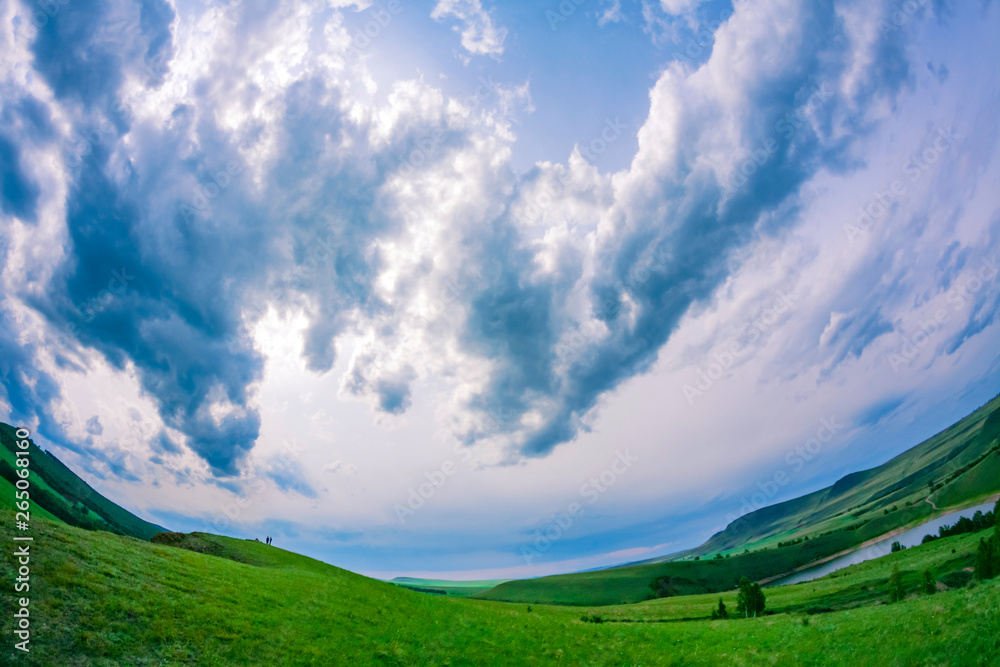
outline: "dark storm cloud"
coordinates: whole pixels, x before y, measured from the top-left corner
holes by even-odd
[[[326,372],[336,361],[335,337],[351,327],[354,318],[377,313],[385,307],[371,292],[381,262],[370,249],[371,240],[396,227],[375,195],[389,169],[400,165],[397,156],[427,128],[414,127],[414,136],[387,147],[387,156],[365,152],[367,126],[345,128],[338,92],[318,77],[305,78],[285,90],[280,124],[269,128],[251,125],[235,132],[218,127],[213,111],[221,98],[260,95],[237,62],[222,65],[192,86],[195,104],[177,106],[164,128],[135,124],[119,90],[127,75],[136,75],[155,88],[170,67],[172,9],[165,3],[84,2],[63,6],[46,24],[34,42],[35,66],[57,95],[77,110],[74,137],[84,137],[83,148],[70,155],[75,167],[67,202],[68,258],[54,273],[44,296],[35,293],[25,299],[69,339],[100,352],[118,370],[134,364],[143,389],[154,399],[164,423],[186,435],[188,445],[219,474],[233,474],[259,435],[260,417],[251,400],[251,387],[261,378],[262,357],[247,341],[244,315],[251,326],[268,308],[307,307],[310,321],[303,350],[310,370]],[[397,414],[408,407],[411,373],[379,380],[380,409]],[[10,201],[24,210],[38,197],[16,170],[16,152],[2,166],[11,175]],[[272,7],[237,13],[238,31],[265,29]],[[58,389],[21,398],[21,384],[11,381],[13,402],[46,404]],[[263,168],[267,191],[255,194],[246,177],[252,168]],[[127,131],[134,144],[123,161],[120,140]],[[356,145],[354,152],[328,149],[343,142]],[[266,140],[274,140],[274,152],[264,151]],[[161,438],[160,449],[173,451]]]
[[[729,274],[732,252],[762,233],[777,231],[768,227],[767,216],[794,201],[799,187],[820,169],[845,170],[853,163],[846,156],[850,144],[829,134],[829,118],[845,118],[859,134],[871,129],[863,117],[848,109],[862,108],[878,99],[892,100],[911,79],[903,52],[904,34],[888,34],[876,44],[880,63],[866,72],[854,98],[833,92],[836,80],[850,64],[850,50],[843,27],[830,2],[804,3],[801,29],[788,46],[793,50],[778,67],[770,63],[748,87],[743,129],[751,147],[772,146],[771,153],[731,198],[723,199],[723,185],[695,173],[696,142],[714,131],[709,121],[691,117],[682,120],[685,132],[676,176],[653,176],[653,186],[623,208],[618,234],[598,250],[597,274],[590,284],[592,314],[606,323],[611,335],[577,355],[564,377],[553,378],[554,344],[561,328],[571,325],[553,314],[552,305],[565,297],[561,283],[530,283],[516,267],[523,264],[512,242],[495,248],[514,271],[500,270],[494,283],[472,301],[468,335],[494,351],[502,340],[502,361],[487,390],[472,407],[500,407],[512,413],[504,422],[506,431],[516,431],[519,418],[539,396],[556,403],[544,425],[526,434],[519,448],[523,455],[544,455],[577,434],[582,418],[605,392],[649,368],[691,304],[706,299]],[[856,356],[891,326],[876,310],[852,321],[837,357]],[[789,122],[811,94],[825,82],[830,87],[814,110],[817,124]],[[626,299],[635,305],[626,313]],[[651,123],[658,110],[654,101]]]
[[[254,386],[262,379],[263,359],[246,331],[269,310],[304,312],[308,320],[302,346],[307,368],[316,374],[331,371],[338,359],[337,339],[378,320],[380,336],[392,341],[401,321],[376,292],[375,281],[388,263],[377,243],[404,230],[384,185],[425,137],[436,136],[436,161],[466,145],[467,137],[423,116],[403,120],[387,140],[372,149],[372,121],[347,118],[340,89],[320,76],[306,75],[268,102],[281,119],[273,128],[250,121],[235,130],[219,126],[219,101],[265,99],[246,71],[279,15],[276,7],[231,7],[232,31],[245,44],[188,86],[189,94],[161,127],[134,120],[121,99],[122,82],[133,75],[155,89],[171,66],[173,12],[165,2],[123,3],[73,0],[47,22],[32,46],[36,69],[71,113],[75,137],[98,137],[79,153],[66,204],[67,258],[56,270],[45,293],[26,300],[76,343],[98,351],[118,370],[134,366],[144,391],[154,399],[164,424],[186,436],[186,444],[221,475],[234,475],[260,434],[260,415],[253,401]],[[493,362],[489,378],[467,405],[472,411],[493,416],[493,429],[474,428],[458,435],[468,444],[498,431],[511,437],[518,454],[540,457],[575,436],[603,394],[648,369],[691,305],[707,299],[731,273],[734,253],[761,236],[778,233],[795,222],[799,186],[823,169],[841,173],[859,165],[850,143],[874,127],[860,109],[893,99],[912,79],[905,57],[906,30],[888,32],[876,42],[872,67],[849,74],[857,84],[849,98],[838,84],[849,67],[852,46],[831,2],[808,2],[779,59],[760,57],[751,80],[738,81],[743,107],[729,110],[702,82],[686,91],[706,106],[677,109],[677,164],[634,165],[637,186],[612,206],[612,232],[601,237],[585,289],[592,316],[607,325],[607,335],[590,341],[566,362],[557,355],[558,342],[577,325],[565,307],[585,272],[582,254],[564,251],[553,273],[539,273],[533,240],[522,234],[510,211],[520,191],[513,175],[498,177],[496,213],[482,225],[456,225],[463,257],[456,261],[465,287],[456,304],[464,317],[455,335],[464,350]],[[369,359],[348,371],[343,388],[393,415],[409,408],[417,372],[407,362],[374,372]],[[700,165],[701,149],[725,123],[735,123],[744,149],[765,152],[742,184],[721,183]],[[833,337],[836,362],[859,354],[891,326],[873,304],[864,304]],[[40,194],[23,171],[16,147],[0,138],[4,209],[34,215]],[[47,405],[59,391],[43,383],[30,390],[23,370],[32,360],[10,357],[7,391],[16,406]],[[13,113],[44,142],[49,121],[44,109],[25,101]],[[656,126],[670,111],[655,91],[649,124]],[[151,446],[159,453],[177,452],[177,445],[162,433]],[[541,406],[541,424],[525,428],[521,418]],[[412,288],[402,280],[394,296],[405,302]],[[294,489],[289,478],[274,481]]]

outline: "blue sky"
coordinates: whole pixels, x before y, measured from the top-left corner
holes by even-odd
[[[276,537],[276,543],[370,575],[529,576],[642,559],[694,546],[746,510],[810,492],[851,471],[879,464],[960,418],[999,392],[998,265],[1000,261],[998,11],[994,2],[709,2],[674,0],[491,3],[483,0],[178,3],[73,0],[39,14],[35,4],[5,4],[0,65],[0,252],[5,257],[0,295],[0,418],[24,426],[107,496],[172,529]]]

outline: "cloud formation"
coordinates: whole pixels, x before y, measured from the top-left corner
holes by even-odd
[[[503,53],[507,29],[501,26],[496,25],[490,13],[482,7],[481,0],[438,0],[431,14],[431,18],[440,21],[450,17],[459,21],[461,25],[454,28],[461,33],[461,45],[471,54],[498,57]]]
[[[462,443],[483,445],[497,462],[542,455],[575,437],[602,395],[649,368],[685,313],[727,279],[735,251],[795,221],[775,213],[794,206],[800,185],[821,169],[842,170],[850,163],[852,142],[877,120],[864,110],[893,101],[910,79],[898,34],[883,35],[858,21],[859,7],[777,0],[766,5],[744,5],[717,31],[711,57],[698,68],[676,62],[665,69],[650,93],[651,108],[629,170],[600,175],[584,158],[612,138],[599,135],[562,165],[541,164],[519,179],[502,163],[511,137],[503,112],[506,89],[484,80],[492,105],[470,109],[481,98],[451,99],[421,81],[396,82],[383,106],[359,106],[347,68],[349,42],[340,18],[282,4],[261,10],[230,6],[187,21],[192,32],[181,39],[169,5],[74,4],[53,17],[30,44],[36,68],[69,126],[65,207],[66,256],[30,304],[76,344],[99,351],[114,368],[134,367],[167,426],[185,435],[191,448],[219,473],[232,473],[258,438],[261,422],[254,395],[265,361],[253,340],[251,329],[269,310],[304,314],[303,355],[311,372],[328,373],[337,362],[339,341],[359,337],[341,390],[392,416],[407,412],[415,380],[441,373],[457,377],[452,428]],[[441,1],[431,16],[463,21],[462,45],[472,53],[499,55],[505,36],[478,2]],[[39,187],[22,172],[16,146],[5,147],[5,210],[29,223],[34,217]],[[892,328],[882,317],[856,317],[824,337],[856,357],[871,338]],[[4,109],[21,123],[44,128],[43,114],[24,101]],[[526,218],[546,185],[559,184],[537,219]],[[571,356],[563,353],[584,329],[589,332]],[[69,51],[92,54],[87,64],[64,57]],[[315,39],[327,40],[320,54],[305,46]],[[427,309],[436,294],[446,297],[440,309]]]
[[[393,461],[442,441],[478,466],[543,464],[585,440],[605,406],[657,367],[678,373],[674,399],[693,410],[713,404],[705,386],[692,406],[681,391],[716,358],[731,359],[711,382],[752,367],[756,386],[806,383],[815,391],[844,379],[845,368],[895,372],[960,357],[994,325],[1000,301],[984,268],[1000,234],[996,207],[980,202],[970,214],[935,191],[964,192],[988,173],[998,137],[990,104],[977,107],[977,117],[908,120],[896,143],[871,152],[914,91],[963,84],[961,63],[914,55],[920,27],[944,30],[948,17],[939,5],[924,4],[897,27],[891,2],[739,2],[693,56],[680,46],[654,67],[645,118],[632,126],[613,114],[581,128],[578,145],[564,160],[539,162],[522,174],[513,168],[533,82],[458,63],[449,75],[396,76],[374,53],[395,64],[404,21],[456,24],[453,45],[497,69],[515,34],[477,1],[439,1],[430,15],[400,12],[359,46],[355,10],[364,28],[378,7],[364,3],[213,5],[201,13],[154,1],[67,4],[34,30],[28,5],[6,5],[0,117],[0,250],[5,260],[0,325],[1,408],[14,418],[36,423],[51,441],[92,457],[95,474],[135,480],[163,467],[179,485],[208,480],[213,490],[239,491],[256,475],[298,502],[316,502],[364,477],[373,466],[348,449]],[[281,467],[273,455],[290,422],[274,388],[289,386],[308,398],[307,430],[331,448]],[[79,377],[131,383],[146,403],[128,426],[115,425],[116,404],[76,410]],[[872,429],[915,403],[909,392],[890,387],[857,422]],[[634,139],[635,151],[628,165],[612,173],[597,167],[603,154]],[[360,434],[362,420],[400,438],[391,452]],[[953,146],[923,158],[953,120],[963,127]],[[896,178],[907,186],[875,216],[873,204]],[[795,308],[776,320],[765,315],[785,289]],[[939,308],[949,316],[931,336],[913,337]],[[705,8],[691,2],[665,3],[656,11],[693,14]],[[850,180],[869,168],[889,180],[855,186]],[[555,117],[584,126],[585,111],[569,107]],[[149,461],[123,455],[136,442],[148,449]],[[697,442],[697,433],[682,428],[676,442]],[[349,405],[334,421],[322,411]],[[629,28],[628,17],[604,33]]]

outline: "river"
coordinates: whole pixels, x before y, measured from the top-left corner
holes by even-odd
[[[886,555],[890,553],[892,543],[897,541],[907,548],[919,545],[926,534],[937,535],[939,527],[953,524],[961,517],[971,518],[976,511],[989,512],[995,507],[992,502],[946,514],[896,536],[888,537],[868,546],[843,555],[829,561],[771,582],[766,586],[779,586],[806,582],[826,575],[846,567]]]

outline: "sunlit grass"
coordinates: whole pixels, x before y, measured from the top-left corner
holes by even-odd
[[[807,617],[797,611],[747,620],[646,623],[583,623],[580,608],[517,605],[421,594],[373,580],[256,542],[209,537],[231,560],[39,520],[32,549],[32,651],[27,660],[14,655],[9,641],[2,654],[23,664],[54,665],[669,665],[767,664],[788,665],[986,665],[1000,649],[996,624],[1000,614],[1000,589],[995,582],[888,605],[858,600],[859,608]],[[872,561],[827,580],[767,591],[769,609],[800,608],[869,581],[878,582],[892,563]],[[706,615],[718,596],[700,596],[593,610],[606,618],[651,619]],[[974,536],[960,536],[892,556],[904,570],[917,572],[965,553]],[[3,597],[4,633],[10,638],[11,598]],[[0,538],[9,542],[9,516],[2,516]],[[8,582],[14,573],[5,558],[0,574]]]

